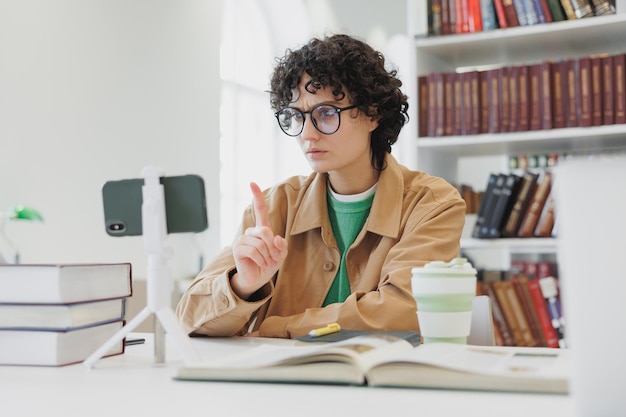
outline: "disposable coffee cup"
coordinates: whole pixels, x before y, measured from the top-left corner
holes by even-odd
[[[472,302],[476,294],[477,272],[465,258],[456,258],[449,262],[437,261],[428,263],[422,267],[412,268],[412,292],[417,304],[417,314],[421,333],[424,343],[439,342],[466,344],[471,327]]]

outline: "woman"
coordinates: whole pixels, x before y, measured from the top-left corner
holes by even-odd
[[[458,255],[460,237],[464,222],[465,204],[456,189],[441,179],[401,166],[390,152],[407,117],[408,104],[395,70],[387,72],[383,55],[362,41],[346,35],[335,35],[322,39],[314,39],[298,50],[289,50],[278,62],[271,80],[271,105],[281,129],[299,144],[313,171],[308,177],[293,177],[262,192],[256,184],[250,184],[254,202],[244,213],[241,225],[232,247],[227,247],[205,267],[182,297],[176,311],[187,332],[215,336],[248,335],[268,337],[295,338],[335,322],[348,329],[373,330],[419,330],[411,287],[411,269],[434,260],[449,260]]]

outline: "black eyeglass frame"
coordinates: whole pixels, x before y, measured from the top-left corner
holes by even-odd
[[[281,129],[285,134],[291,137],[295,137],[300,135],[304,129],[304,125],[306,121],[306,115],[309,114],[311,115],[311,119],[315,128],[321,133],[326,135],[330,135],[335,133],[339,130],[341,123],[341,112],[345,110],[349,110],[358,107],[358,105],[352,105],[344,107],[339,107],[334,105],[322,103],[315,106],[308,111],[303,111],[295,107],[286,107],[282,108],[276,112],[274,114]],[[337,127],[333,132],[324,132],[318,127],[316,119],[312,116],[312,112],[321,107],[331,107],[337,111],[338,122]],[[288,109],[294,110],[302,114],[303,120],[300,131],[296,134],[291,134],[285,131],[283,127],[280,122],[279,115],[282,112]]]

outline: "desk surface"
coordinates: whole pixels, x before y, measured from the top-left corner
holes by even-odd
[[[92,370],[81,364],[55,368],[0,366],[0,414],[13,417],[47,415],[77,416],[82,415],[97,416],[142,415],[192,417],[196,415],[219,416],[230,415],[271,416],[345,415],[362,416],[384,415],[392,411],[396,413],[411,412],[411,415],[481,417],[574,416],[574,405],[570,396],[527,394],[336,386],[177,381],[172,378],[182,363],[173,345],[168,342],[166,350],[166,364],[155,364],[152,334],[134,334],[128,337],[146,337],[146,343],[128,346],[124,355],[100,359]],[[244,339],[192,340],[201,355],[218,355],[248,346],[255,341]],[[325,411],[318,410],[325,402],[332,408]]]

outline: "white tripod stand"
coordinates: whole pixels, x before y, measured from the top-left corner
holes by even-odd
[[[142,206],[142,232],[144,239],[144,244],[148,255],[147,276],[147,306],[83,362],[90,368],[129,333],[151,315],[155,315],[155,362],[163,363],[165,359],[165,339],[164,331],[170,334],[186,365],[199,360],[199,356],[193,348],[189,336],[184,332],[171,307],[171,293],[173,286],[171,272],[168,266],[169,248],[164,247],[163,240],[167,234],[166,212],[163,186],[160,182],[161,172],[153,167],[145,167],[142,172],[144,179],[142,190],[143,201]]]

